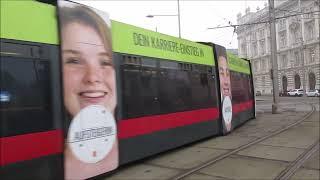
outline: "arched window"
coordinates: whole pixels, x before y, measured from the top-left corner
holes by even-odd
[[[283,92],[286,92],[287,90],[287,77],[285,76],[282,77],[282,82]]]
[[[315,74],[312,72],[310,72],[309,75],[309,88],[310,90],[314,90],[315,88],[316,81]]]

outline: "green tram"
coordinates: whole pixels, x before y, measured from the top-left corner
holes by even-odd
[[[253,91],[252,73],[250,62],[227,53],[224,47],[210,43],[198,43],[173,37],[115,21],[111,21],[113,66],[115,71],[116,97],[117,103],[114,115],[116,126],[116,132],[104,127],[75,132],[76,138],[84,140],[72,153],[85,152],[78,150],[82,147],[92,147],[88,142],[95,138],[107,140],[108,133],[112,131],[115,138],[116,150],[115,166],[101,172],[90,172],[78,165],[77,174],[85,173],[89,175],[79,177],[83,179],[107,174],[122,165],[171,149],[212,136],[227,134],[246,121],[255,117],[255,103]],[[56,2],[48,3],[34,0],[22,1],[1,1],[1,17],[0,104],[0,152],[1,179],[73,179],[68,176],[70,164],[66,163],[67,156],[66,152],[71,127],[64,103],[64,65],[62,51],[64,43],[58,23],[59,14]],[[78,156],[82,163],[101,168],[101,159],[92,162],[100,152],[99,147],[93,147],[99,150],[89,151],[89,157]],[[73,59],[67,63],[73,64],[79,63]],[[86,93],[93,96],[100,93]],[[228,79],[222,83],[223,78]],[[227,69],[223,66],[225,62]]]
[[[120,86],[119,91],[121,99],[119,128],[120,148],[120,161],[125,162],[139,159],[144,156],[153,154],[182,145],[186,143],[214,135],[219,133],[219,103],[215,64],[212,48],[208,46],[146,30],[121,23],[113,21],[112,25],[113,37],[121,37],[122,39],[113,38],[113,49],[115,53],[116,62],[119,62],[119,72]],[[141,144],[139,147],[135,144]]]

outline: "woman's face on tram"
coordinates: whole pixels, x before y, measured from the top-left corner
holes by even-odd
[[[223,97],[227,96],[231,97],[231,92],[230,77],[230,73],[227,62],[226,58],[223,56],[219,56],[218,61],[219,68],[220,84],[221,92],[223,96]]]
[[[116,106],[115,72],[113,64],[112,56],[108,50],[107,51],[100,36],[92,27],[76,22],[67,24],[63,27],[62,32],[63,69],[64,91],[64,102],[67,110],[73,117],[83,108],[90,105],[102,105],[104,106],[113,113]]]

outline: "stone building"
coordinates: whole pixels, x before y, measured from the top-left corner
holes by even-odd
[[[319,47],[320,43],[319,39],[320,13],[320,0],[291,0],[283,1],[275,2],[276,29],[277,51],[279,90],[282,91],[301,88],[306,90],[313,89],[320,89],[320,74]],[[270,46],[270,29],[268,7],[266,3],[263,9],[256,8],[257,12],[250,12],[249,7],[246,11],[244,15],[238,14],[237,18],[238,24],[248,24],[242,25],[237,28],[239,56],[251,60],[254,78],[254,83],[256,91],[260,91],[264,94],[272,94],[272,81],[270,77],[270,69],[272,68]]]

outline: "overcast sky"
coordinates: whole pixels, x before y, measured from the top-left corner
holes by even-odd
[[[228,25],[229,21],[233,24],[237,24],[237,13],[245,14],[245,8],[250,7],[251,12],[256,12],[256,7],[264,8],[268,1],[266,0],[239,0],[235,1],[227,0],[208,0],[204,1],[180,0],[180,11],[181,37],[189,40],[196,41],[213,42],[224,46],[229,49],[232,48],[238,48],[237,35],[233,33],[233,28],[228,28],[209,30],[206,28]],[[159,1],[149,0],[139,1],[131,0],[127,1],[121,0],[116,1],[106,0],[72,0],[107,12],[108,12],[111,19],[151,30],[178,37],[178,20],[177,16],[156,16],[152,18],[145,17],[150,14],[157,15],[176,15],[178,11],[178,5],[177,0],[167,0]]]

